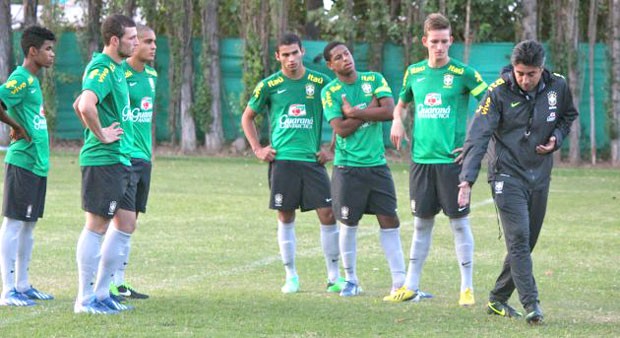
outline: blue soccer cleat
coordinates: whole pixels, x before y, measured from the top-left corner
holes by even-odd
[[[133,310],[134,308],[133,306],[129,305],[122,304],[119,302],[109,297],[105,298],[105,299],[98,301],[103,304],[112,310],[119,311],[124,311]]]
[[[361,287],[358,285],[350,281],[347,281],[345,286],[340,293],[340,296],[345,297],[350,297],[359,295],[362,291]]]
[[[99,301],[93,296],[93,299],[86,304],[76,303],[74,307],[74,313],[101,314],[106,315],[113,314],[117,314],[119,311],[111,309],[107,306]]]
[[[27,297],[32,300],[51,300],[55,298],[50,294],[49,294],[42,292],[31,286],[28,290],[21,292],[21,293]]]
[[[19,292],[18,293],[14,287],[9,293],[6,298],[0,299],[0,306],[33,306],[37,303],[30,299],[25,295]]]

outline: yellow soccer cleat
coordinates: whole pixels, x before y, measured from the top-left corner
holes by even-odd
[[[408,289],[404,286],[400,288],[391,292],[390,295],[384,297],[382,301],[393,302],[403,302],[411,300],[417,295],[414,291]]]
[[[462,306],[472,306],[475,304],[475,300],[473,290],[470,288],[466,288],[465,290],[460,293],[459,305]]]

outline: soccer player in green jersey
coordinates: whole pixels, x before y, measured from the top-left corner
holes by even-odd
[[[135,226],[135,211],[123,209],[127,200],[133,197],[126,192],[131,190],[131,165],[130,160],[134,142],[133,133],[133,121],[129,100],[128,86],[121,63],[123,59],[131,56],[137,45],[137,33],[134,20],[122,15],[111,15],[102,23],[102,33],[104,41],[103,52],[95,55],[87,66],[83,77],[82,90],[77,106],[77,112],[86,128],[84,132],[85,140],[80,155],[80,164],[82,172],[82,207],[85,211],[86,219],[85,225],[78,241],[76,254],[79,278],[79,290],[74,309],[76,313],[108,314],[130,309],[131,307],[121,304],[110,297],[109,286],[113,275],[124,259],[123,254]],[[115,226],[108,227],[113,217]]]
[[[414,215],[414,232],[411,246],[409,267],[404,287],[388,296],[383,300],[395,302],[428,298],[433,296],[418,290],[423,266],[430,248],[435,215],[441,210],[449,217],[454,239],[456,253],[461,275],[460,298],[458,303],[462,306],[470,306],[475,303],[473,291],[473,261],[474,241],[468,216],[470,207],[459,207],[457,200],[459,180],[462,158],[461,152],[466,132],[468,100],[470,94],[478,99],[485,93],[487,86],[477,71],[447,55],[453,40],[450,23],[443,15],[436,13],[429,15],[425,21],[422,42],[429,52],[428,59],[409,66],[405,73],[398,103],[394,110],[394,119],[391,131],[391,140],[398,150],[404,137],[404,130],[402,119],[407,113],[410,103],[414,103],[410,181],[410,198],[412,211]]]
[[[281,289],[282,293],[296,293],[299,289],[299,280],[295,263],[296,238],[295,233],[295,210],[299,208],[303,211],[316,210],[321,226],[321,241],[327,268],[327,292],[340,292],[344,283],[339,274],[338,230],[331,207],[331,198],[329,178],[324,164],[332,158],[331,153],[321,149],[321,131],[323,119],[320,92],[330,80],[326,75],[306,68],[302,60],[304,50],[299,37],[293,34],[286,34],[279,40],[275,56],[281,65],[281,70],[264,79],[257,84],[242,117],[242,126],[247,139],[257,158],[263,161],[269,162],[269,181],[271,192],[269,208],[277,210],[278,225],[277,238],[287,279]],[[253,119],[269,107],[269,120],[271,124],[270,145],[262,146]]]
[[[381,122],[391,120],[394,103],[391,89],[381,74],[374,72],[356,72],[354,59],[346,46],[340,42],[331,42],[324,49],[324,57],[329,68],[338,76],[322,90],[321,95],[325,116],[336,133],[335,157],[332,178],[333,209],[336,217],[341,224],[339,242],[345,274],[346,285],[339,295],[346,297],[358,295],[361,291],[356,270],[357,225],[364,214],[375,214],[380,226],[380,239],[392,276],[392,290],[396,290],[403,286],[405,275],[405,267],[400,238],[399,222],[394,183],[384,155],[383,130]]]
[[[152,123],[157,77],[157,72],[147,64],[155,60],[156,44],[156,35],[151,28],[137,24],[137,31],[139,43],[132,56],[121,63],[128,83],[131,109],[131,118],[134,123],[134,145],[131,152],[132,180],[136,183],[130,185],[130,189],[126,194],[133,197],[120,204],[121,209],[135,212],[135,217],[133,231],[140,212],[145,213],[150,186],[152,163]],[[130,284],[125,281],[125,270],[128,264],[131,242],[127,241],[123,254],[123,262],[114,275],[114,279],[110,285],[110,294],[121,297],[140,299],[147,299],[148,295],[136,291]],[[116,227],[114,218],[112,224]]]
[[[49,163],[49,139],[41,89],[37,76],[40,69],[49,67],[53,64],[55,56],[54,47],[56,38],[50,30],[37,26],[31,26],[24,30],[21,40],[21,46],[25,57],[22,66],[17,67],[4,84],[0,86],[0,120],[12,127],[12,140],[5,157],[6,162],[4,187],[3,212],[4,217],[0,231],[0,267],[2,278],[2,292],[0,296],[0,306],[26,306],[35,305],[35,300],[50,300],[52,296],[36,289],[29,283],[28,272],[34,243],[33,232],[38,219],[43,216]]]

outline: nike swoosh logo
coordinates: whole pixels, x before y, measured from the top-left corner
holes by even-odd
[[[420,82],[426,79],[425,77],[421,78],[419,78],[415,81],[417,82]]]
[[[121,291],[117,292],[120,294],[118,295],[121,295],[125,297],[127,297],[131,296],[131,291],[127,290],[123,292],[124,291]]]
[[[31,91],[30,89],[30,93],[35,93],[36,91],[36,89],[32,89]]]
[[[460,207],[459,206],[458,211],[461,212],[467,209],[467,205],[466,207]]]
[[[130,82],[129,85],[131,87],[135,86],[137,83],[138,82]]]
[[[332,200],[332,198],[329,198],[325,199],[325,202],[331,202]]]
[[[287,89],[282,89],[284,90],[277,90],[277,94],[279,94],[283,93],[287,91]]]
[[[513,108],[519,105],[521,102],[513,102],[510,104],[512,108]]]

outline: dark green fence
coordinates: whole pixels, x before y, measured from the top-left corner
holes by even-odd
[[[65,33],[60,36],[56,49],[57,53],[56,69],[57,81],[58,116],[55,133],[56,139],[78,139],[82,137],[82,129],[73,112],[71,104],[79,92],[82,71],[85,65],[82,59],[75,33]],[[222,75],[222,113],[225,138],[230,141],[242,135],[240,127],[240,117],[244,107],[240,107],[243,43],[241,39],[222,39],[220,56]],[[596,140],[598,149],[609,149],[608,119],[605,109],[608,86],[607,82],[608,64],[605,44],[597,44],[595,51],[595,74]],[[509,63],[512,43],[481,43],[472,45],[469,64],[478,70],[488,83],[496,79],[501,68]],[[169,52],[167,39],[161,36],[158,40],[157,60],[155,67],[159,74],[156,105],[156,138],[160,141],[169,139],[168,116],[168,72]],[[401,85],[404,68],[402,47],[387,43],[383,52],[383,73],[397,98]],[[581,51],[581,72],[584,76],[580,103],[583,149],[588,148],[590,131],[588,81],[589,72],[586,64],[587,45],[583,45]],[[306,50],[304,61],[307,67],[332,75],[323,61],[322,51],[327,42],[321,41],[308,41],[303,43]],[[361,70],[367,69],[367,44],[356,45],[355,53],[357,68]],[[461,60],[463,49],[462,44],[455,44],[451,49],[451,55]],[[332,134],[327,124],[323,134],[323,140],[328,141]],[[196,40],[194,46],[195,55],[199,56],[200,42]],[[387,135],[390,129],[387,122],[384,129]],[[474,103],[472,98],[470,105],[473,113]],[[14,40],[17,45],[19,40],[17,35]],[[197,73],[201,68],[196,64]]]

